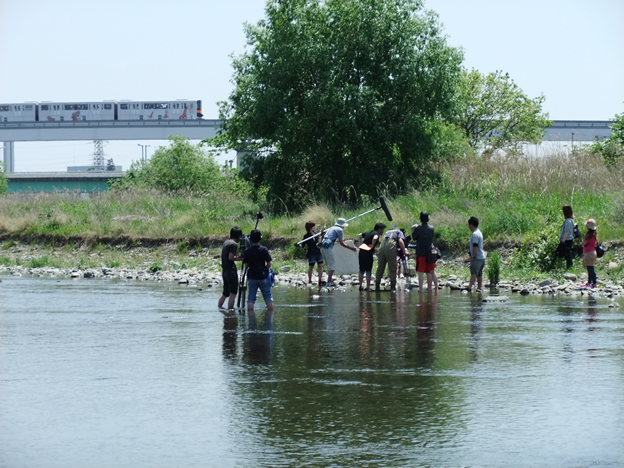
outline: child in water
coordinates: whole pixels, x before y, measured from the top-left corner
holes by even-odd
[[[317,236],[316,238],[312,238],[315,234],[315,223],[308,221],[305,225],[306,233],[303,237],[304,240],[309,239],[303,244],[307,245],[308,250],[306,256],[309,265],[308,272],[308,284],[312,284],[312,277],[315,264],[318,265],[318,282],[319,288],[322,284],[323,268],[323,257],[321,252],[319,243],[321,242],[322,235]]]
[[[582,286],[593,289],[597,287],[597,277],[595,271],[595,265],[597,258],[597,254],[596,249],[598,244],[597,240],[596,223],[594,219],[588,219],[585,223],[587,230],[587,232],[582,243],[583,249],[583,261],[588,273],[588,282]]]

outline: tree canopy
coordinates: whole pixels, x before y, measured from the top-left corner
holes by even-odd
[[[233,91],[226,102],[220,103],[220,113],[225,122],[221,134],[209,142],[222,149],[246,150],[241,173],[257,187],[268,187],[267,198],[275,207],[296,208],[311,198],[349,202],[361,200],[361,196],[376,196],[380,189],[397,192],[419,181],[437,159],[445,156],[444,145],[436,145],[437,135],[449,133],[441,119],[454,115],[455,93],[461,70],[461,52],[447,45],[435,13],[424,10],[419,0],[268,0],[266,18],[255,25],[245,25],[249,51],[234,59]]]
[[[542,104],[545,99],[543,95],[530,100],[508,75],[498,71],[485,75],[474,69],[463,71],[459,89],[458,112],[455,122],[462,131],[472,147],[481,149],[485,152],[492,152],[498,149],[516,147],[523,143],[539,143],[543,137],[545,128],[551,125],[547,114],[542,113]]]
[[[184,136],[169,137],[170,143],[168,147],[161,146],[155,152],[151,159],[145,162],[141,161],[134,162],[124,176],[116,183],[117,188],[131,186],[142,186],[167,191],[182,191],[205,192],[213,189],[223,181],[219,166],[211,155],[206,153],[199,145],[191,144]]]
[[[592,152],[601,154],[605,162],[609,165],[616,165],[624,155],[624,113],[621,114],[616,114],[611,125],[611,136],[603,141],[594,143],[591,148]]]

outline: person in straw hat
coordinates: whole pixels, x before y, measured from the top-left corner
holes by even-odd
[[[596,227],[597,228],[595,220],[590,218],[585,223],[587,230],[587,232],[582,243],[583,249],[583,261],[588,273],[588,282],[582,286],[593,289],[597,287],[597,279],[595,271],[595,265],[597,258],[597,254],[596,250],[598,243]]]
[[[325,234],[321,249],[323,258],[325,262],[327,270],[327,282],[325,286],[330,287],[336,286],[333,280],[333,275],[336,268],[333,248],[336,241],[343,247],[357,252],[357,248],[348,246],[343,239],[343,231],[348,225],[344,218],[338,218],[335,225],[328,229]]]

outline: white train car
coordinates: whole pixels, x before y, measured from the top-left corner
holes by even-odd
[[[194,120],[203,117],[201,110],[201,100],[194,101],[184,100],[177,100],[175,101],[122,101],[118,103],[118,120],[162,120],[166,119],[173,120]]]
[[[0,122],[35,122],[37,119],[37,103],[21,103],[17,104],[0,104]]]
[[[115,120],[116,102],[75,102],[67,103],[43,102],[39,104],[39,122],[54,121],[110,121]]]

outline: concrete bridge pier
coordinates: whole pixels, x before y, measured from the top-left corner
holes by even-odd
[[[10,142],[4,141],[4,173],[11,173],[15,172],[14,155],[14,141],[8,141]]]

